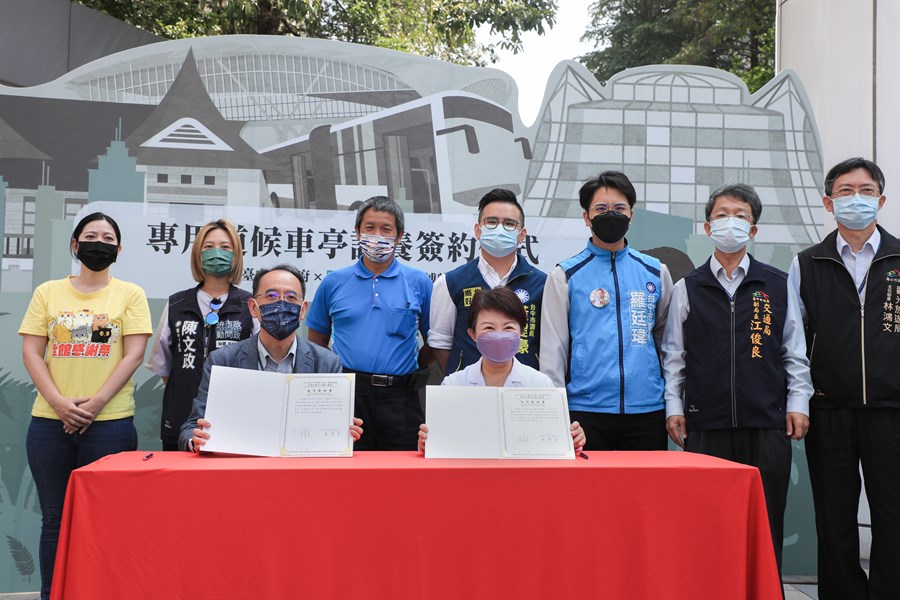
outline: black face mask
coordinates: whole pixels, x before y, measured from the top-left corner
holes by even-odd
[[[78,243],[76,258],[87,268],[92,271],[97,272],[103,271],[116,261],[118,250],[117,245],[96,241],[86,241]]]
[[[591,220],[591,231],[602,241],[609,244],[616,243],[624,237],[629,227],[630,221],[630,217],[626,215],[621,215],[611,210],[602,215],[596,215]]]

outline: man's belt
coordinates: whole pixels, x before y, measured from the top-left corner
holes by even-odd
[[[400,388],[410,390],[415,389],[416,377],[416,372],[406,375],[395,375],[379,374],[356,371],[345,367],[342,372],[356,374],[356,382],[374,387]]]

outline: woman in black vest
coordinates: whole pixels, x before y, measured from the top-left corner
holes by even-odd
[[[243,253],[240,239],[233,225],[225,220],[217,220],[201,227],[194,240],[191,252],[191,271],[197,286],[171,295],[161,317],[150,357],[146,364],[147,368],[162,378],[166,386],[161,419],[161,438],[164,450],[177,450],[177,441],[181,425],[187,420],[203,374],[203,365],[208,354],[217,348],[245,339],[259,331],[259,323],[251,317],[247,302],[252,294],[235,286],[241,281],[243,270]]]

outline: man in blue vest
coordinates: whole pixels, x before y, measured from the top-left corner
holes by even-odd
[[[588,440],[587,450],[663,450],[667,449],[661,367],[657,350],[665,323],[672,283],[668,269],[657,259],[639,252],[628,246],[625,236],[633,215],[637,193],[626,175],[617,171],[606,171],[584,183],[579,192],[584,222],[592,233],[584,251],[560,263],[548,276],[543,295],[540,351],[541,369],[558,387],[566,386],[571,417],[582,424]]]
[[[517,360],[537,370],[540,338],[539,328],[542,297],[546,274],[524,260],[517,250],[526,237],[524,213],[513,191],[498,188],[490,191],[479,201],[478,220],[474,227],[475,237],[479,240],[481,252],[479,257],[439,277],[435,282],[432,297],[428,342],[446,375],[461,370],[477,361],[480,355],[473,340],[467,333],[468,309],[477,290],[505,286],[514,291],[523,304],[527,317],[526,326],[522,331]]]
[[[783,537],[783,521],[791,468],[791,439],[802,440],[809,426],[809,401],[812,389],[797,293],[787,285],[787,274],[755,259],[747,252],[746,243],[755,236],[762,207],[758,194],[748,185],[736,184],[717,189],[706,204],[704,229],[716,248],[709,260],[674,285],[663,343],[667,426],[670,438],[684,449],[758,467],[762,478],[776,560],[781,573]]]
[[[358,208],[354,229],[359,243],[360,257],[354,264],[326,275],[316,292],[307,317],[308,341],[326,348],[333,332],[333,350],[340,358],[345,372],[356,373],[355,415],[365,420],[367,432],[364,440],[355,447],[360,450],[417,450],[418,428],[425,419],[416,389],[427,380],[427,369],[419,371],[417,331],[427,340],[432,281],[424,272],[399,262],[395,256],[396,248],[404,233],[404,215],[400,206],[388,197],[378,196],[367,200]],[[430,361],[430,349],[423,345],[422,365]]]
[[[900,352],[900,241],[876,223],[878,211],[885,204],[883,172],[873,161],[853,157],[834,166],[825,177],[824,207],[836,218],[837,229],[818,244],[800,253],[790,267],[789,282],[798,290],[806,329],[814,394],[810,404],[812,425],[805,444],[816,516],[819,596],[823,600],[858,598],[870,600],[896,599],[900,593],[900,408],[900,376],[896,362]],[[872,541],[868,576],[860,564],[858,514],[861,489],[860,465],[863,473],[870,512]]]

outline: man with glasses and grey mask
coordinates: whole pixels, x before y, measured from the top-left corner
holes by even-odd
[[[210,437],[211,423],[204,418],[205,414],[212,367],[217,365],[282,373],[341,373],[341,361],[332,351],[311,344],[297,337],[296,333],[307,307],[305,296],[306,287],[302,274],[293,266],[282,264],[269,269],[260,269],[253,278],[252,297],[247,301],[251,315],[261,323],[260,333],[245,340],[222,347],[210,353],[205,363],[202,380],[189,418],[180,430],[179,449],[198,452]],[[352,438],[357,441],[362,433],[362,420],[355,418],[351,430]],[[247,406],[252,410],[252,401]]]
[[[791,439],[802,440],[809,426],[809,404],[812,388],[797,294],[788,284],[786,273],[752,258],[745,245],[756,235],[762,207],[758,194],[748,185],[734,184],[717,189],[706,203],[704,229],[716,248],[707,262],[688,274],[674,286],[663,341],[667,428],[670,439],[687,451],[701,453],[757,467],[761,474],[777,566],[781,573],[784,517],[791,467]]]
[[[799,293],[809,349],[811,375],[815,391],[810,404],[811,427],[805,443],[815,511],[818,546],[818,593],[821,600],[866,599],[871,600],[896,599],[900,593],[900,442],[900,376],[896,365],[900,350],[900,242],[877,223],[878,212],[886,201],[884,174],[876,164],[863,158],[852,158],[835,165],[825,176],[824,208],[835,216],[837,227],[822,242],[801,252],[790,266],[789,281]],[[861,489],[861,467],[871,516],[871,545],[869,573],[860,564],[858,513]]]
[[[474,234],[480,245],[480,256],[438,278],[435,282],[431,303],[431,320],[428,342],[445,374],[457,372],[476,362],[482,354],[467,332],[469,307],[476,292],[482,289],[491,289],[502,286],[510,288],[523,304],[526,314],[526,326],[522,330],[516,357],[521,363],[539,370],[538,358],[540,339],[540,312],[546,273],[527,262],[517,250],[524,241],[526,234],[524,213],[514,193],[508,189],[496,188],[485,194],[479,202],[478,221],[474,226]],[[508,332],[494,332],[481,335],[478,343],[485,344],[501,343]]]

